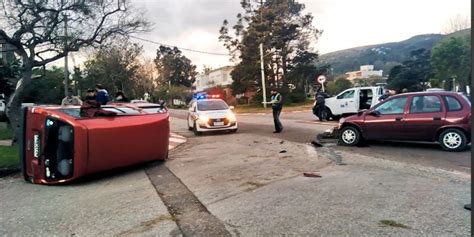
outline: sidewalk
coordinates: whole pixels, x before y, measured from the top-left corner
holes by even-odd
[[[115,173],[91,178],[67,185],[59,186],[34,185],[26,182],[19,175],[0,178],[0,236],[28,236],[32,235],[45,236],[147,236],[181,236],[181,232],[174,218],[169,213],[143,169],[151,166],[146,165]],[[174,148],[186,141],[186,138],[173,133],[170,139],[170,149]]]
[[[12,144],[12,140],[0,140],[0,146],[11,146]]]

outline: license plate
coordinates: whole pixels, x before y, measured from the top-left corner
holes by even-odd
[[[214,126],[223,126],[224,124],[224,122],[214,122]]]
[[[38,134],[35,134],[34,137],[34,156],[35,158],[39,158],[40,154],[40,138]]]

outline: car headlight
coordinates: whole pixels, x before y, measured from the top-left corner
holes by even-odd
[[[345,118],[341,118],[339,121],[338,127],[340,128],[343,123],[345,122]]]
[[[236,118],[234,114],[233,113],[229,113],[226,117],[229,121],[236,121]]]
[[[207,123],[208,122],[210,118],[206,115],[199,115],[199,119],[202,123],[203,122]]]

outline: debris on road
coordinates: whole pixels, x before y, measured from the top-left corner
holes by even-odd
[[[302,174],[306,177],[310,177],[321,178],[322,176],[316,173],[310,172],[305,172]]]
[[[410,227],[405,225],[392,220],[381,220],[379,223],[380,225],[386,227],[384,226],[396,227],[408,229],[412,229]]]
[[[315,141],[313,141],[310,143],[316,147],[322,147],[324,146],[320,143]]]
[[[284,142],[284,140],[280,141],[280,144],[283,144]]]
[[[288,151],[284,150],[282,150],[278,153],[286,153]]]

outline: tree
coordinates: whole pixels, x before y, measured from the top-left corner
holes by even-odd
[[[17,60],[9,64],[5,64],[5,66],[0,60],[0,94],[2,94],[7,98],[8,98],[14,89],[14,86],[18,80],[20,76],[19,64],[21,64]]]
[[[396,66],[392,68],[387,79],[388,87],[396,90],[400,92],[405,88],[411,91],[420,91],[426,88],[427,84],[433,76],[431,65],[431,59],[430,61],[431,54],[430,50],[424,49],[422,48],[411,52],[410,59],[406,61],[404,61],[402,65]]]
[[[123,91],[128,97],[132,98],[136,96],[143,96],[143,94],[139,95],[134,94],[133,90],[136,83],[134,80],[137,73],[142,66],[140,63],[139,59],[143,51],[142,47],[137,44],[133,44],[126,40],[122,39],[120,41],[99,49],[92,57],[84,63],[85,66],[84,71],[86,75],[83,81],[81,90],[85,90],[88,88],[94,88],[96,84],[101,84],[113,94],[118,91]]]
[[[137,98],[142,96],[146,93],[153,95],[153,93],[156,89],[156,85],[155,81],[157,80],[158,74],[156,67],[152,59],[146,59],[141,62],[140,66],[132,78],[133,83],[132,88],[131,94],[135,95]]]
[[[443,80],[451,81],[454,77],[459,84],[462,91],[466,91],[466,85],[470,85],[471,61],[471,46],[470,42],[471,40],[470,35],[459,37],[453,37],[441,42],[432,49],[431,59],[433,68],[435,69],[436,80],[433,80],[434,84],[441,85]],[[449,83],[445,83],[445,87],[449,85]],[[450,87],[445,89],[451,89]]]
[[[353,87],[353,86],[352,82],[348,80],[344,77],[339,77],[334,81],[328,82],[326,88],[327,88],[327,92],[332,95],[335,95],[349,88]]]
[[[64,68],[53,67],[50,69],[45,70],[39,69],[34,69],[33,72],[36,75],[41,75],[41,78],[33,79],[31,83],[25,86],[25,95],[22,101],[26,103],[47,104],[60,104],[64,96],[64,85],[63,81],[64,77]]]
[[[459,14],[449,19],[444,28],[443,31],[444,34],[448,34],[456,32],[462,30],[466,29],[471,28],[471,24],[470,17],[466,16],[463,16]]]
[[[22,75],[14,93],[10,97],[7,107],[7,114],[15,131],[17,129],[21,103],[23,99],[25,86],[30,85],[33,68],[41,67],[64,57],[70,52],[74,52],[86,47],[99,45],[109,39],[119,35],[125,35],[146,30],[149,24],[138,15],[133,13],[127,0],[107,1],[49,1],[45,0],[29,1],[16,0],[14,1],[1,1],[3,10],[0,19],[1,28],[0,35],[6,42],[14,47],[15,52],[22,59],[21,71]],[[64,26],[67,20],[67,34],[65,38]]]
[[[310,43],[315,41],[319,36],[321,32],[312,25],[313,18],[311,14],[302,15],[304,5],[292,0],[268,0],[259,4],[251,0],[242,0],[241,5],[245,13],[237,14],[237,22],[232,28],[234,32],[232,36],[229,27],[229,22],[225,19],[220,30],[219,39],[229,51],[232,56],[232,60],[238,62],[231,74],[234,80],[231,86],[234,94],[240,94],[249,91],[257,91],[261,89],[260,76],[260,63],[259,45],[263,43],[264,59],[264,68],[267,82],[267,86],[283,87],[287,88],[290,83],[287,79],[287,73],[296,70],[292,75],[293,79],[301,81],[295,84],[304,85],[309,64],[314,62],[318,56],[310,47]]]
[[[156,59],[155,57],[154,62],[158,71],[158,84],[162,84],[166,83],[170,85],[190,87],[195,80],[197,74],[196,70],[196,66],[192,64],[191,60],[184,56],[180,50],[176,47],[172,48],[164,46],[160,46],[157,52]]]

